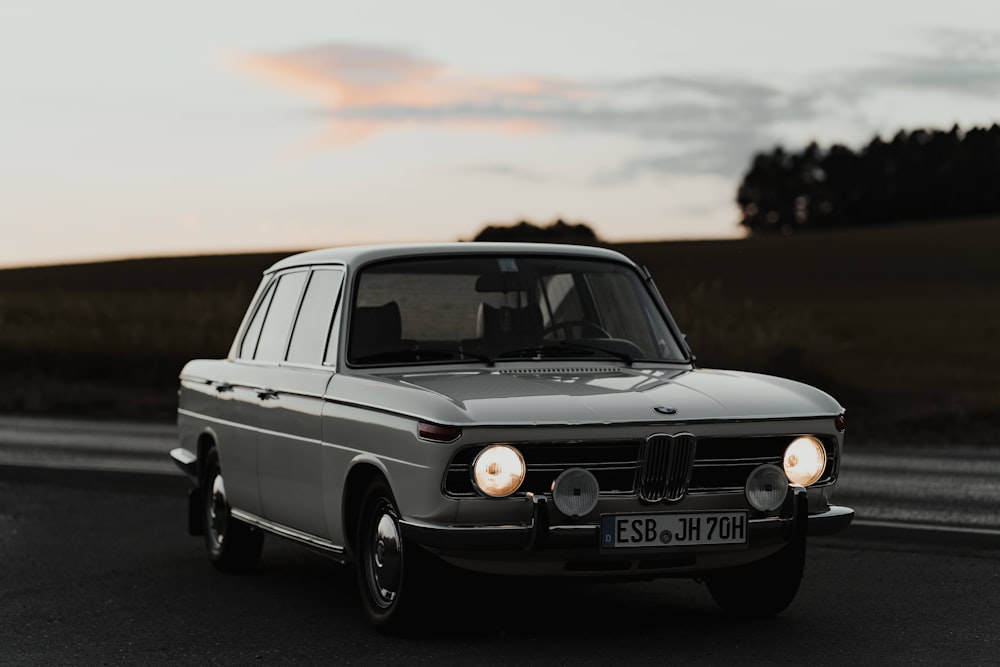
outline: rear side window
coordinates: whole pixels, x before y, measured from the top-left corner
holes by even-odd
[[[289,334],[307,273],[303,270],[281,276],[276,287],[262,327],[254,359],[264,361],[281,361],[284,357]]]
[[[311,274],[292,334],[287,358],[289,362],[312,364],[322,363],[333,316],[340,293],[343,276],[342,269],[315,269]]]
[[[256,311],[249,325],[245,334],[239,350],[238,357],[244,359],[253,359],[256,349],[264,319],[269,307],[271,299],[274,293],[274,284],[272,283],[268,288],[266,292],[260,300]]]

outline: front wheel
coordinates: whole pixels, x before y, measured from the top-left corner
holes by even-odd
[[[797,594],[803,574],[805,555],[805,539],[794,537],[791,542],[774,554],[756,562],[722,571],[706,576],[705,580],[710,593],[718,605],[728,612],[740,616],[765,616],[777,614],[789,606]]]
[[[418,546],[404,541],[399,524],[400,515],[392,494],[385,479],[377,478],[370,483],[361,505],[356,541],[358,585],[364,607],[373,626],[381,632],[394,633],[415,629],[420,619],[420,612],[428,601],[428,562],[431,557]]]
[[[254,570],[260,558],[263,546],[263,532],[233,517],[228,501],[217,450],[213,447],[206,456],[202,481],[203,531],[210,560],[217,569],[227,572],[248,572]]]

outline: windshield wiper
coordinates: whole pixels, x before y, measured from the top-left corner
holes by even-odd
[[[603,346],[571,341],[561,341],[550,343],[543,343],[536,346],[517,349],[506,351],[496,356],[500,358],[513,358],[530,355],[531,358],[539,358],[544,352],[565,352],[575,350],[584,350],[592,352],[598,352],[609,355],[632,366],[634,359],[630,354]]]
[[[584,343],[576,341],[560,341],[559,346],[570,349],[590,350],[610,355],[620,360],[625,362],[628,366],[632,366],[634,362],[633,356],[629,353],[603,346],[589,343]]]
[[[494,366],[495,360],[486,354],[462,350],[443,348],[427,348],[419,347],[412,351],[420,361],[460,362],[467,358],[477,360],[485,363],[490,367]],[[449,355],[449,358],[443,359],[424,359],[420,358],[422,354],[435,355]],[[457,354],[461,358],[451,358]]]
[[[426,363],[458,363],[470,358],[486,363],[490,367],[494,366],[494,359],[484,354],[460,350],[452,348],[407,348],[374,353],[351,359],[352,363],[381,366],[399,364]]]

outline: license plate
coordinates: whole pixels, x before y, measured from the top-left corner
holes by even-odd
[[[712,512],[609,515],[601,516],[601,548],[614,548],[746,544],[748,528],[748,513],[741,511],[716,511]]]

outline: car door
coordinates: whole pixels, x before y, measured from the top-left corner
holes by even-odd
[[[258,350],[273,361],[261,367],[259,377],[259,426],[257,444],[258,485],[264,516],[267,520],[310,535],[326,538],[328,534],[323,500],[321,422],[323,399],[333,369],[322,364],[335,308],[340,295],[344,271],[338,267],[317,267],[309,271],[293,272],[280,276],[271,310],[275,315],[275,323],[265,322]]]
[[[213,422],[229,502],[232,507],[260,516],[262,512],[258,487],[257,462],[257,447],[259,420],[259,386],[258,371],[261,365],[254,360],[262,327],[274,295],[274,282],[269,275],[263,281],[249,309],[247,325],[234,347],[229,359],[223,363],[226,372],[213,382],[211,393],[214,397]]]

